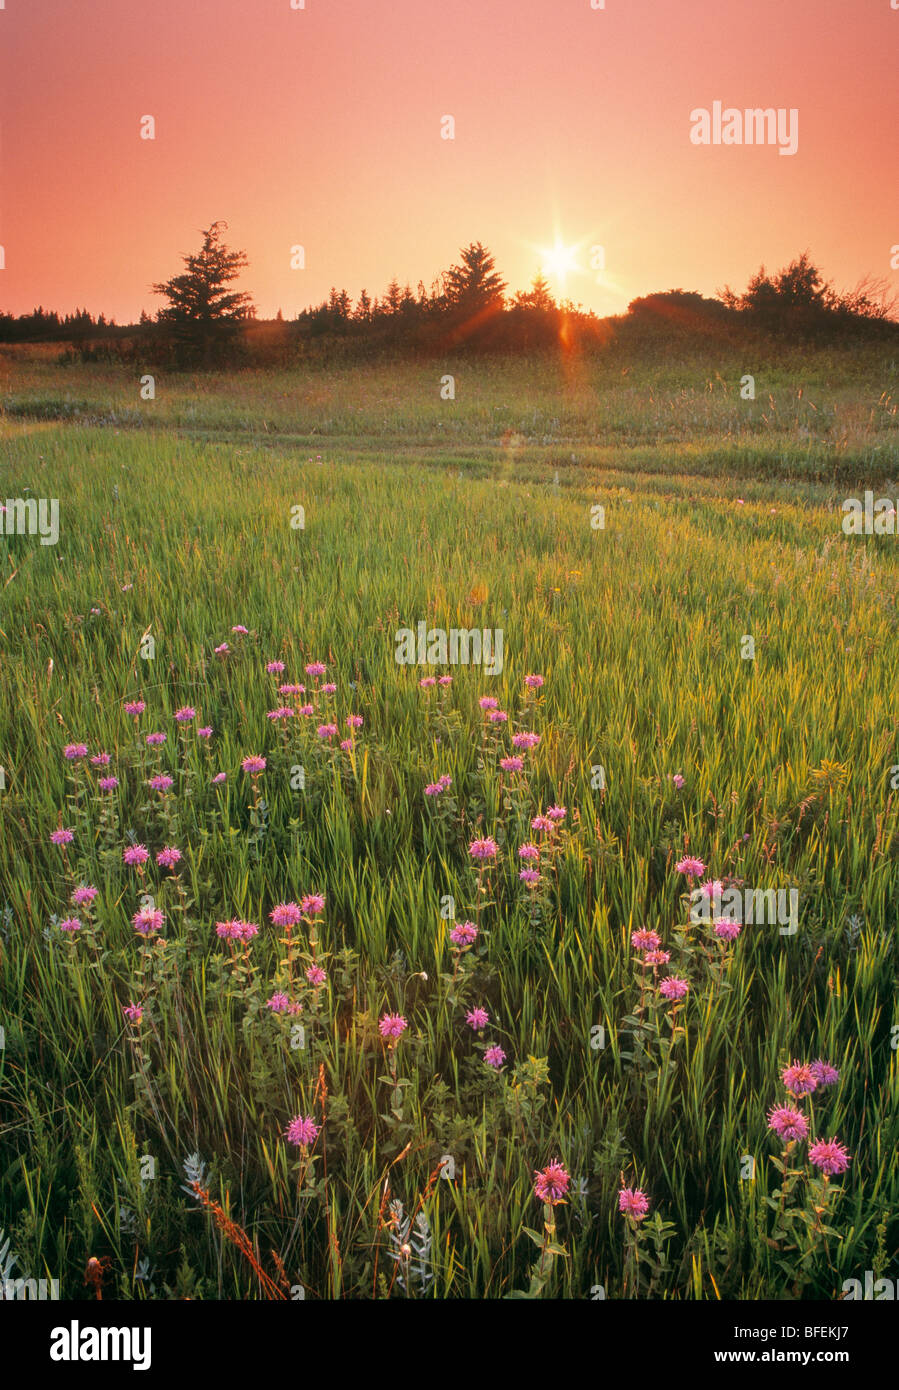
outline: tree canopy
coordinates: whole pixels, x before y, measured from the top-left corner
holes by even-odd
[[[170,303],[157,314],[157,322],[170,328],[183,355],[194,356],[207,363],[215,354],[216,348],[224,344],[243,321],[255,315],[250,294],[226,289],[249,263],[243,251],[231,251],[220,240],[228,224],[218,221],[201,233],[203,242],[199,253],[183,256],[187,272],[152,286],[153,293],[165,296]]]

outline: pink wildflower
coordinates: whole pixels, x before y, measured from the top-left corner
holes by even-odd
[[[278,927],[285,927],[298,924],[302,920],[303,912],[301,906],[293,902],[277,904],[269,915],[272,923]]]
[[[782,1080],[785,1087],[790,1094],[798,1098],[811,1093],[816,1089],[818,1083],[812,1067],[808,1064],[794,1061],[792,1065],[787,1067],[782,1073]]]
[[[554,1206],[563,1202],[570,1184],[570,1176],[559,1161],[553,1161],[543,1170],[535,1171],[534,1193],[537,1198],[544,1203]]]
[[[674,1001],[683,999],[688,992],[689,986],[687,981],[677,976],[672,976],[663,980],[659,986],[659,992],[664,998]]]
[[[773,1106],[768,1115],[769,1129],[773,1130],[779,1137],[789,1142],[802,1141],[807,1137],[808,1131],[807,1121],[801,1113],[793,1107],[785,1106]]]
[[[160,930],[164,922],[164,913],[160,910],[146,907],[141,909],[133,916],[132,921],[135,930],[144,935]]]
[[[661,938],[655,931],[643,928],[632,932],[631,939],[631,943],[634,948],[639,951],[655,950],[661,945]]]
[[[291,1121],[285,1133],[289,1143],[296,1146],[300,1146],[305,1148],[314,1143],[320,1131],[320,1126],[316,1125],[311,1116],[304,1117],[298,1116]]]
[[[402,1015],[386,1013],[380,1020],[378,1026],[382,1038],[389,1038],[398,1039],[407,1027],[407,1021]]]
[[[831,1176],[844,1172],[848,1166],[851,1160],[848,1150],[835,1138],[828,1141],[821,1141],[809,1147],[809,1160],[826,1175]]]
[[[643,1221],[649,1210],[649,1201],[645,1193],[640,1189],[632,1189],[624,1188],[619,1191],[619,1212],[629,1217],[636,1222]]]

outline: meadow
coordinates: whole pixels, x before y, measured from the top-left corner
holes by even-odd
[[[898,537],[844,535],[839,504],[868,490],[899,497],[899,362],[883,347],[849,354],[775,353],[755,362],[709,353],[522,362],[484,360],[156,377],[154,400],[141,400],[137,373],[13,349],[0,354],[0,498],[59,498],[60,542],[7,534],[0,562],[0,1278],[58,1279],[66,1299],[496,1298],[837,1299],[848,1279],[899,1277],[899,1019],[895,941],[899,888]],[[503,670],[398,664],[395,634],[422,621],[431,629],[502,630]],[[690,892],[701,884],[798,893],[798,925],[691,920]],[[756,400],[740,399],[743,374],[755,375]]]

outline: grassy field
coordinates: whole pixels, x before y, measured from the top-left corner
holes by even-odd
[[[881,351],[857,357],[513,363],[479,362],[156,379],[156,400],[140,400],[139,372],[55,364],[51,356],[7,352],[0,362],[0,495],[59,499],[59,544],[20,534],[0,539],[0,1228],[0,1278],[58,1278],[64,1297],[165,1298],[509,1297],[838,1298],[846,1279],[899,1275],[899,1086],[895,935],[899,882],[897,537],[843,535],[839,503],[870,488],[899,499],[899,363]],[[689,890],[702,880],[798,895],[798,929],[747,921],[734,941],[690,920]],[[426,627],[503,631],[503,670],[398,664],[397,632]],[[840,1073],[790,1102],[783,1069],[820,1058]],[[558,1160],[571,1180],[562,1203],[535,1195],[535,1172]],[[813,1144],[838,1138],[849,1168],[829,1175],[810,1161]],[[768,1126],[772,1106],[797,1108],[802,1136],[789,1144]],[[323,894],[291,928],[272,924],[274,908]],[[653,930],[671,959],[652,965],[632,933]],[[649,1214],[619,1211],[620,1189],[645,1192]],[[245,942],[218,936],[217,922],[258,925]],[[319,1131],[304,1144],[286,1135],[297,1116]],[[164,916],[145,936],[132,923],[141,908]],[[473,945],[453,944],[454,925],[476,924]],[[399,1037],[381,1036],[385,1014],[407,1021]],[[666,977],[687,981],[682,1000],[659,991]],[[478,861],[468,847],[488,836],[497,853]],[[740,399],[743,374],[756,376],[756,400]],[[151,853],[141,866],[122,859],[134,843]],[[443,374],[455,376],[456,400],[440,399]],[[517,754],[512,737],[525,731],[540,741]],[[165,845],[182,853],[168,869],[155,860]],[[675,866],[688,855],[703,861],[693,877]],[[554,805],[565,818],[531,825]],[[508,715],[493,723],[482,696]]]

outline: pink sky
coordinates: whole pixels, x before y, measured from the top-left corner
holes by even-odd
[[[896,139],[899,117],[899,12],[884,0],[611,0],[603,11],[582,0],[311,0],[295,11],[286,0],[6,0],[0,15],[0,237],[7,267],[0,272],[0,308],[12,312],[81,306],[127,321],[161,306],[148,285],[181,271],[181,254],[199,247],[199,229],[220,218],[229,223],[226,241],[250,256],[242,287],[251,290],[261,316],[287,315],[326,296],[331,285],[381,295],[389,279],[429,283],[473,239],[489,246],[512,290],[526,287],[555,239],[580,248],[579,269],[552,287],[600,313],[621,312],[635,295],[678,286],[711,294],[726,283],[740,289],[762,262],[775,270],[805,249],[841,289],[870,272],[899,289],[889,252],[899,241]],[[771,146],[698,147],[690,141],[690,112],[719,100],[732,107],[798,108],[800,146],[792,157]],[[589,272],[589,247],[604,247],[606,272]],[[290,247],[304,245],[306,269],[290,270]],[[140,139],[140,118],[155,116],[156,140]],[[455,117],[455,141],[439,138],[444,115]]]

